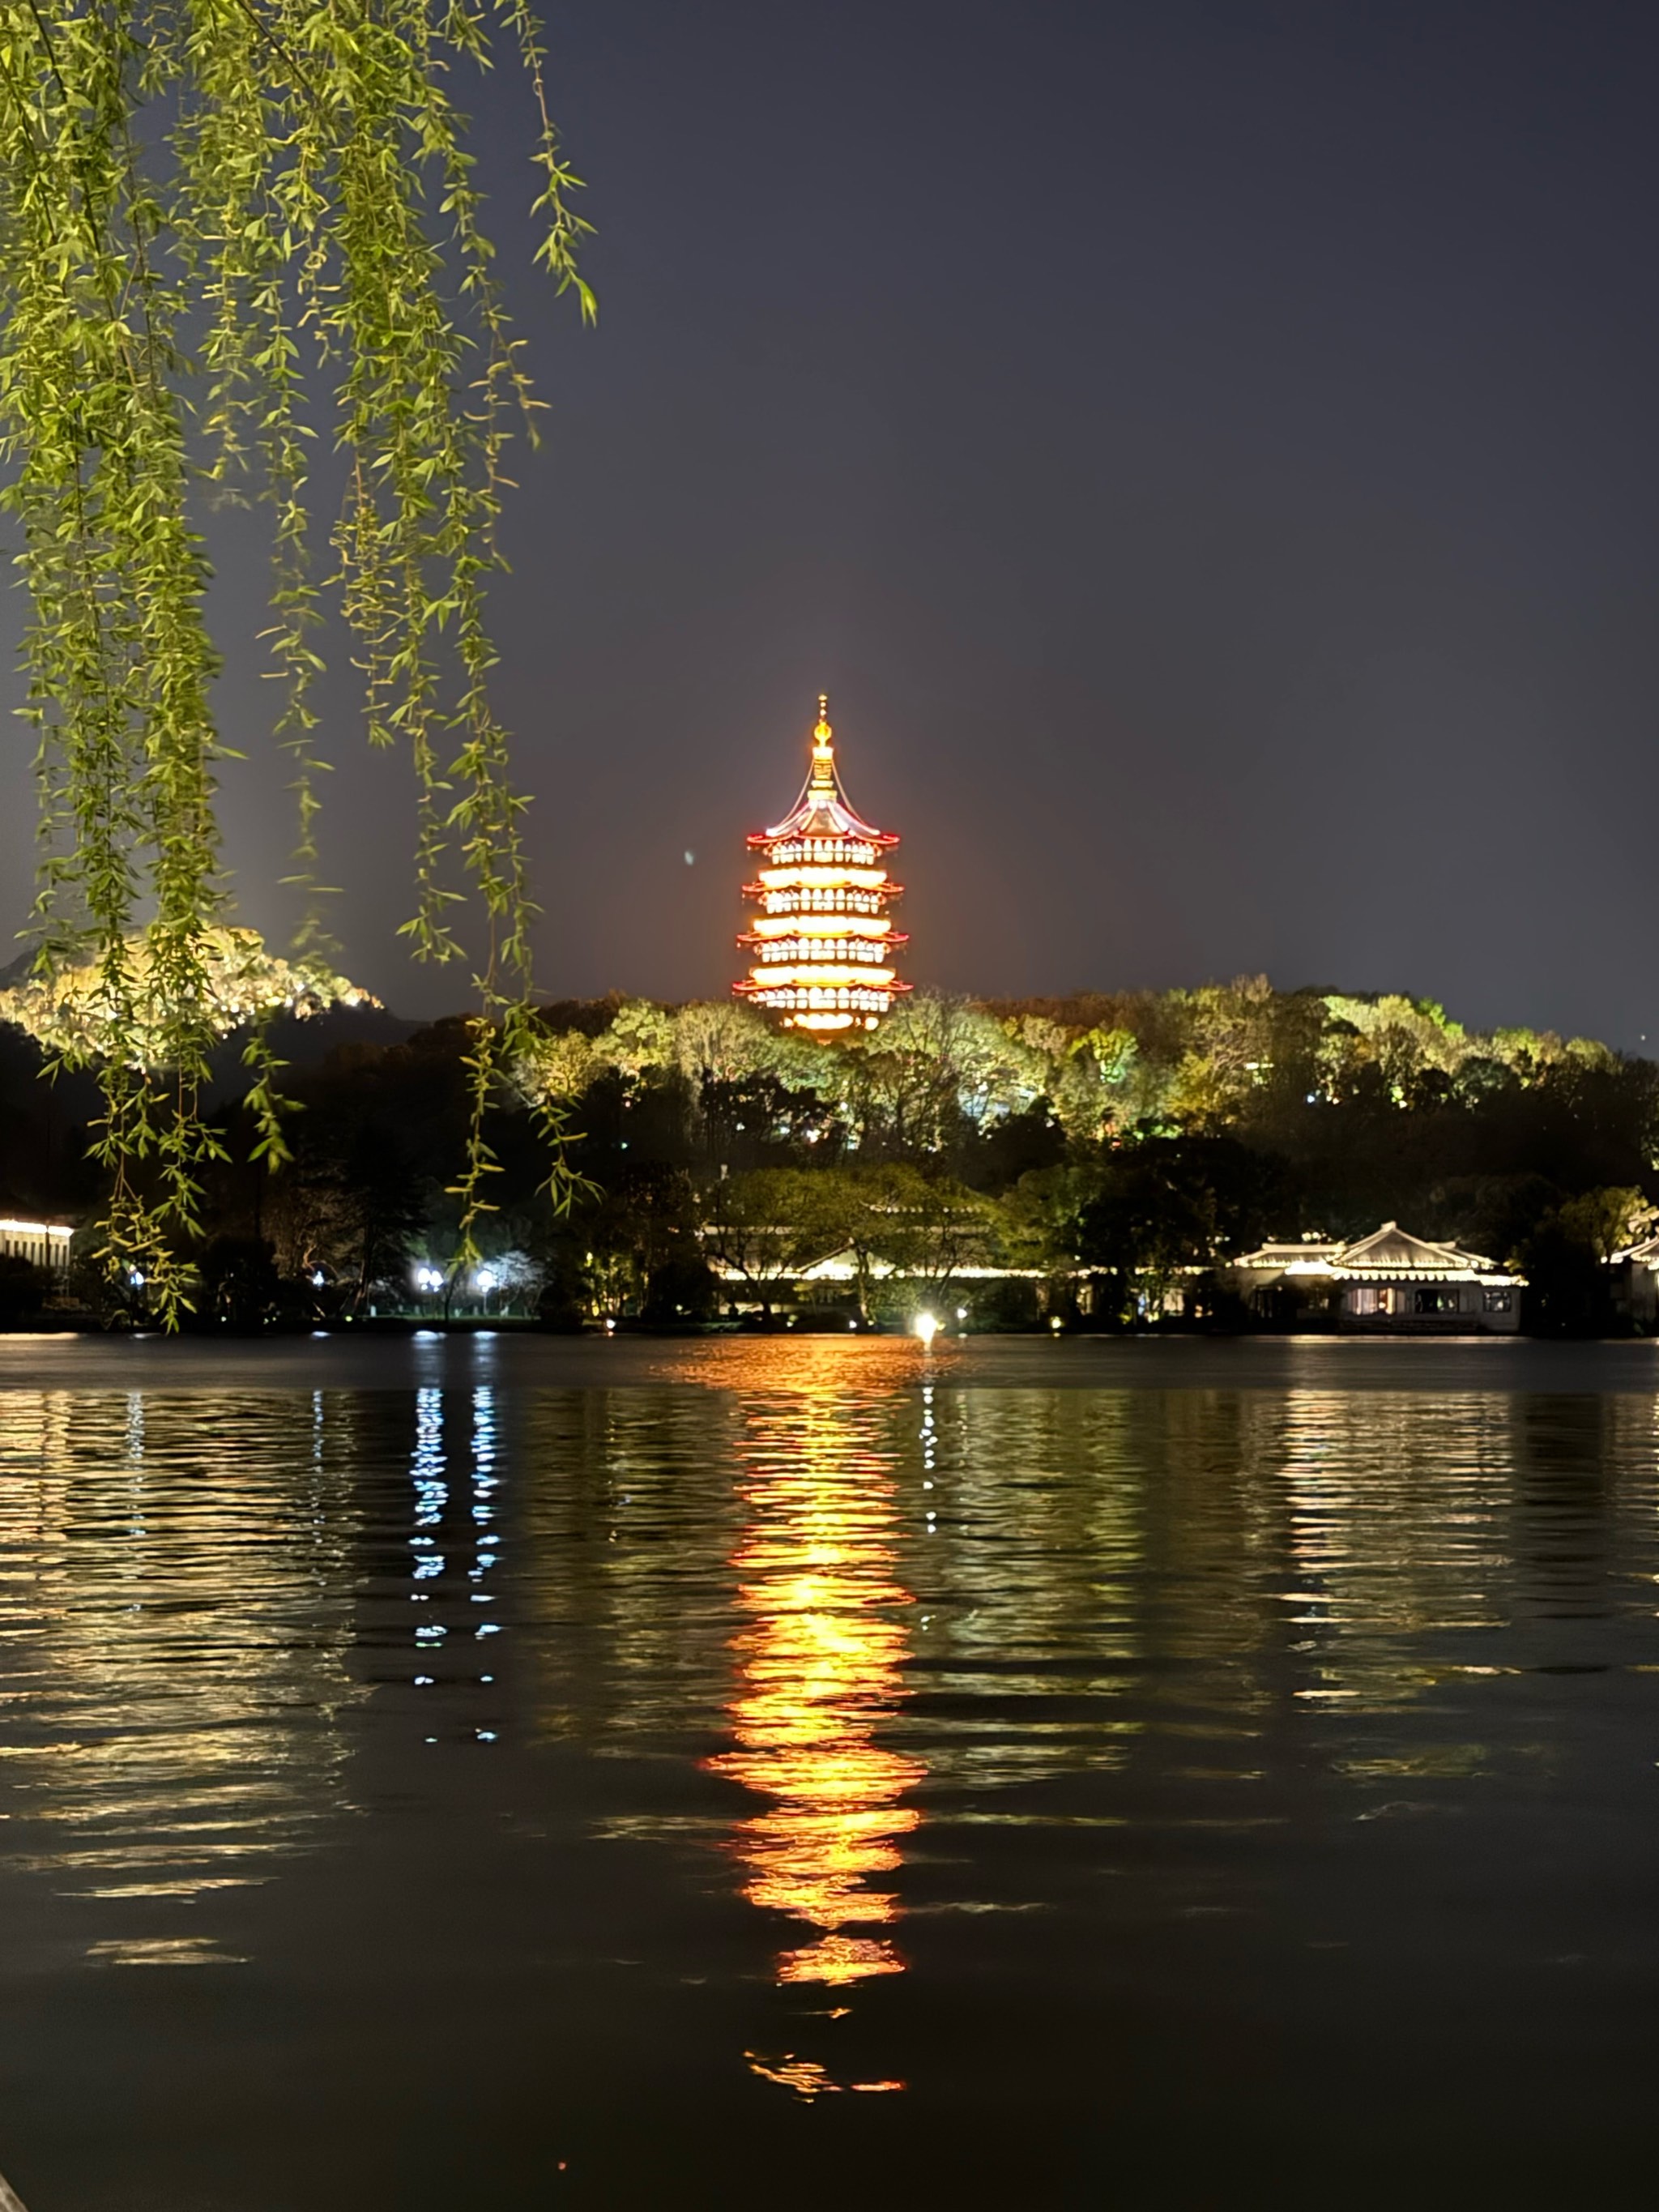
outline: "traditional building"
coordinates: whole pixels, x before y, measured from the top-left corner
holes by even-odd
[[[1639,1334],[1652,1334],[1659,1330],[1659,1234],[1654,1234],[1650,1219],[1646,1224],[1650,1232],[1638,1242],[1613,1254],[1608,1262],[1610,1295],[1613,1311]]]
[[[1318,1323],[1364,1334],[1509,1334],[1517,1330],[1522,1279],[1503,1271],[1489,1258],[1414,1237],[1390,1220],[1367,1237],[1349,1243],[1314,1240],[1267,1245],[1231,1262],[1227,1271],[1238,1294],[1259,1317],[1283,1324]]]
[[[0,1218],[0,1257],[19,1258],[60,1276],[68,1270],[73,1231],[70,1227],[61,1224],[21,1218]]]
[[[752,957],[750,973],[733,990],[781,1017],[783,1024],[819,1033],[876,1027],[898,994],[912,988],[895,974],[894,952],[908,939],[894,927],[889,909],[902,891],[882,863],[900,840],[865,823],[852,809],[840,784],[825,696],[821,696],[807,779],[794,807],[779,824],[748,836],[750,851],[766,856],[757,880],[744,886],[753,912],[738,945]]]

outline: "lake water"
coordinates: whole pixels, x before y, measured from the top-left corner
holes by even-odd
[[[1659,1960],[1659,1346],[1436,1344],[791,1341],[600,1344],[501,1337],[239,1346],[0,1339],[0,2165],[33,2212],[555,2212],[556,2207],[1646,2205]]]

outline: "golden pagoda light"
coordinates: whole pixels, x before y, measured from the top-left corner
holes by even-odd
[[[819,1033],[876,1028],[897,994],[911,989],[892,966],[893,953],[908,939],[894,927],[888,908],[902,892],[882,862],[900,840],[865,823],[852,809],[840,784],[825,696],[821,695],[807,779],[793,809],[778,825],[748,836],[749,849],[766,855],[768,864],[743,890],[753,910],[738,945],[753,956],[749,976],[732,986],[736,993],[781,1016],[783,1024]]]

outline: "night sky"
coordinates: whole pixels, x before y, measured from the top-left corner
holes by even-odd
[[[592,221],[601,325],[590,334],[527,269],[527,114],[510,71],[476,100],[514,306],[551,410],[506,532],[515,573],[495,591],[501,697],[530,790],[544,991],[718,995],[734,976],[744,837],[795,797],[818,690],[828,689],[849,796],[905,840],[897,860],[918,983],[991,995],[1169,985],[1266,970],[1275,981],[1431,995],[1463,1018],[1659,1041],[1650,865],[1659,787],[1659,325],[1654,276],[1659,17],[1650,7],[1570,4],[1073,5],[924,0],[581,0],[552,12],[556,103]],[[349,970],[411,1013],[460,1004],[465,978],[411,971],[392,934],[407,908],[408,780],[399,763],[364,760],[345,681],[331,692],[331,853]],[[253,532],[238,521],[220,536],[224,733],[257,747],[265,722]],[[247,918],[281,933],[282,772],[256,763],[226,770],[230,852]],[[8,771],[0,862],[20,921],[31,866],[23,740]]]

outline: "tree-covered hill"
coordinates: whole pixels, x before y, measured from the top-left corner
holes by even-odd
[[[867,1304],[878,1261],[924,1281],[976,1258],[1039,1272],[1084,1269],[1097,1279],[1097,1310],[1129,1316],[1157,1284],[1272,1237],[1358,1236],[1387,1218],[1529,1268],[1540,1287],[1534,1317],[1583,1326],[1595,1319],[1594,1267],[1659,1198],[1659,1068],[1592,1042],[1516,1029],[1475,1032],[1424,1000],[1306,990],[1283,994],[1252,978],[1185,990],[988,1002],[916,994],[873,1036],[825,1043],[780,1030],[734,1002],[670,1005],[623,997],[546,1006],[489,1133],[500,1164],[486,1243],[529,1303],[561,1314],[706,1312],[715,1301],[708,1262],[778,1291],[830,1248],[866,1253],[858,1292]],[[380,1282],[393,1303],[416,1261],[443,1272],[454,1237],[454,1159],[466,1127],[464,1024],[354,1036],[289,1070],[295,1159],[273,1177],[252,1158],[253,1130],[233,1102],[217,1117],[228,1157],[210,1175],[204,1244],[209,1274],[228,1252],[270,1281],[324,1277],[363,1304]],[[546,1162],[532,1123],[538,1103],[564,1110],[582,1188],[562,1219],[538,1193]],[[10,1187],[36,1188],[22,1158],[40,1139],[20,1098],[21,1062],[3,1080]],[[316,1042],[339,1015],[314,1015]],[[85,1170],[61,1186],[86,1197]]]

